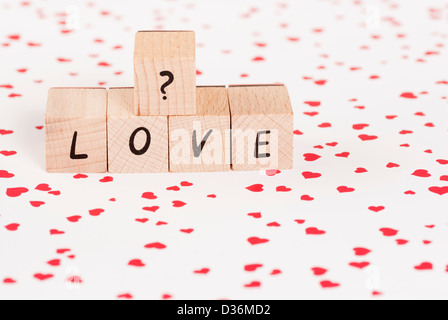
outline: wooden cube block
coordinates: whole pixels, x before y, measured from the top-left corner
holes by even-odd
[[[221,87],[197,87],[197,111],[195,115],[185,116],[169,116],[170,156],[170,172],[199,172],[226,171],[230,170],[230,113],[228,101],[227,89],[223,86]]]
[[[108,115],[108,156],[109,172],[114,173],[150,173],[168,172],[168,120],[167,116],[136,116],[134,113],[134,88],[112,88],[109,90]]]
[[[293,112],[287,89],[282,85],[263,85],[259,86],[229,86],[229,96],[231,115],[232,137],[232,169],[236,171],[270,169],[292,169],[293,165]]]
[[[48,172],[61,173],[103,173],[107,171],[106,117],[107,101],[107,91],[103,88],[50,88],[48,95],[46,118],[46,167]]]
[[[135,40],[134,63],[135,91],[135,114],[146,116],[151,115],[192,115],[196,113],[196,77],[195,54],[195,33],[191,31],[141,31],[136,34]]]

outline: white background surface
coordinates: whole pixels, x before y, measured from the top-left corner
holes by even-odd
[[[447,44],[448,1],[233,1],[108,1],[0,0],[0,129],[14,131],[0,136],[0,151],[17,151],[11,156],[0,155],[0,170],[14,174],[13,178],[0,178],[0,298],[113,298],[128,297],[139,299],[227,299],[448,298],[448,242],[447,193],[438,195],[428,188],[447,186],[448,160],[447,107]],[[70,175],[45,173],[44,119],[47,89],[53,86],[133,86],[132,63],[134,32],[147,29],[183,29],[196,30],[198,85],[283,82],[288,86],[295,114],[295,169],[273,176],[257,172],[201,174],[90,175],[82,180]],[[25,187],[29,191],[18,197],[8,197],[7,188]],[[59,196],[34,189],[40,184],[48,184]],[[167,245],[163,250],[143,248],[154,241]],[[248,241],[252,236],[270,240],[253,246]],[[263,192],[252,192],[245,188],[255,184],[263,184]],[[326,232],[321,235],[308,235],[306,229],[315,227]],[[356,256],[353,248],[369,248],[369,255]],[[384,237],[382,227],[397,230],[396,236]],[[304,179],[302,172],[321,173],[320,178]],[[66,34],[67,22],[79,22],[79,27]],[[321,156],[316,161],[305,161],[303,155],[311,153]],[[142,199],[143,192],[154,192],[158,199]],[[428,178],[412,175],[417,170],[428,170]],[[89,209],[105,209],[100,216],[89,215]],[[432,266],[432,270],[416,270],[424,261]],[[128,266],[133,259],[141,259],[143,267]],[[262,264],[255,272],[244,270],[250,264]],[[339,186],[352,187],[354,192],[339,193]],[[361,141],[361,134],[377,136],[375,140]],[[325,268],[324,275],[314,275],[312,268]],[[362,269],[349,265],[354,262],[368,262]],[[52,275],[48,280],[37,280],[36,274]],[[415,100],[401,97],[404,92],[415,94]],[[354,124],[369,124],[363,130],[354,130]],[[184,207],[174,208],[172,201],[184,201]],[[83,217],[75,224],[66,219],[73,216]],[[319,107],[310,107],[306,101],[320,101]],[[372,206],[385,206],[381,212],[368,210]],[[142,207],[160,206],[153,214]],[[33,207],[29,201],[44,201],[40,207]],[[75,276],[83,282],[74,284],[67,280]],[[278,186],[290,188],[289,192],[276,192]],[[112,176],[112,182],[99,182],[105,176]],[[63,247],[72,251],[62,254],[55,252]],[[205,275],[194,272],[204,268],[210,269]],[[193,186],[181,187],[181,181],[189,181]],[[11,224],[19,224],[17,231],[9,231]],[[51,236],[52,228],[65,233]],[[247,214],[261,212],[259,220]],[[315,198],[311,201],[300,200],[303,195]],[[338,286],[325,288],[325,280]],[[60,266],[47,264],[57,258]],[[354,173],[361,166],[367,173]],[[165,190],[179,185],[180,191]],[[349,157],[335,156],[348,151]],[[389,162],[400,166],[388,169]],[[148,218],[146,224],[134,220]],[[277,221],[278,227],[266,226]],[[189,234],[180,229],[194,229]],[[399,239],[409,241],[399,246]]]

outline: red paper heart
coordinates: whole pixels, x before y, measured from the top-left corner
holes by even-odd
[[[128,265],[130,266],[139,267],[143,267],[146,265],[139,259],[136,259],[129,261]]]
[[[371,250],[364,248],[358,247],[360,248],[355,248],[353,249],[355,253],[356,256],[364,256],[370,253],[371,251]]]
[[[197,274],[207,274],[211,271],[210,270],[209,268],[201,268],[203,269],[195,270],[194,273]]]
[[[390,237],[394,236],[398,234],[398,230],[393,229],[389,228],[382,228],[381,227],[380,232],[382,232],[384,236]]]
[[[126,299],[130,300],[128,299],[133,299],[133,296],[132,295],[128,293],[123,293],[125,294],[121,294],[117,296],[117,298],[122,299]]]
[[[341,157],[348,158],[350,154],[349,152],[343,152],[341,153],[335,154],[336,157]]]
[[[76,175],[72,177],[75,179],[83,179],[88,178],[88,176],[84,174],[76,174]]]
[[[59,235],[66,234],[64,233],[66,232],[55,229],[51,229],[50,231],[50,235]]]
[[[390,162],[385,166],[388,168],[393,168],[400,167],[400,165],[392,162]]]
[[[303,172],[302,174],[305,179],[310,179],[317,178],[321,177],[321,174],[319,173],[315,173],[307,171]]]
[[[99,180],[100,182],[104,183],[111,182],[113,181],[113,177],[107,176]]]
[[[246,189],[252,192],[262,192],[263,190],[263,185],[261,184],[256,184],[252,185],[248,187],[246,187]]]
[[[313,271],[314,275],[319,276],[326,274],[328,270],[323,268],[317,267],[315,267],[311,269]]]
[[[430,186],[429,191],[430,191],[439,195],[443,195],[448,193],[448,186],[441,187],[435,186],[431,187]]]
[[[261,286],[261,282],[257,281],[253,281],[249,283],[244,285],[244,287],[248,288],[252,288],[259,287]]]
[[[308,195],[302,195],[301,198],[301,200],[306,201],[313,201],[314,199],[314,198]]]
[[[146,211],[155,212],[160,208],[157,206],[153,206],[151,207],[143,207],[142,209]]]
[[[253,213],[248,213],[248,216],[250,216],[257,219],[261,218],[262,216],[260,212],[257,212]]]
[[[270,222],[272,223],[268,223],[267,226],[270,227],[280,227],[281,225],[279,223],[275,222]]]
[[[51,189],[48,184],[38,184],[40,185],[36,186],[35,190],[43,191],[48,192],[46,191],[51,191]]]
[[[67,217],[67,220],[70,222],[75,223],[79,221],[82,217],[78,215],[74,215],[76,216]]]
[[[261,264],[247,264],[249,265],[245,265],[244,270],[248,272],[253,272],[262,267],[264,266]]]
[[[321,105],[321,102],[317,101],[305,101],[304,103],[311,107],[317,107]]]
[[[266,170],[266,175],[269,176],[274,176],[281,173],[281,171],[279,170]]]
[[[51,274],[44,274],[38,273],[34,275],[34,278],[39,279],[37,280],[43,281],[47,280],[53,277],[53,275]]]
[[[335,288],[340,286],[340,284],[338,283],[333,282],[329,281],[321,281],[320,284],[322,288]]]
[[[363,269],[369,266],[371,264],[368,262],[352,262],[350,263],[349,264],[349,265],[355,268],[362,269]]]
[[[7,225],[4,227],[9,231],[17,231],[20,226],[20,224],[14,223]]]
[[[304,156],[304,160],[307,161],[314,161],[322,157],[316,154],[311,153],[307,153],[302,156]]]
[[[141,197],[147,199],[152,200],[157,199],[157,196],[152,192],[147,192],[143,193]]]
[[[363,141],[369,141],[374,140],[378,138],[377,136],[373,135],[362,134],[362,135],[357,136]]]
[[[355,189],[350,187],[344,186],[340,186],[337,188],[338,192],[343,193],[347,193],[355,191]]]
[[[9,156],[11,156],[17,154],[17,152],[15,151],[0,151],[0,155],[1,154],[8,157]]]
[[[306,229],[306,234],[309,235],[321,235],[326,234],[326,231],[322,230],[318,230],[320,229],[313,227],[311,227]]]
[[[155,242],[153,243],[152,243],[145,245],[145,248],[150,249],[159,249],[159,250],[167,248],[165,247],[167,246],[159,242]]]
[[[14,131],[10,130],[0,129],[0,135],[8,135],[14,133]]]
[[[427,262],[424,262],[419,265],[414,267],[417,270],[422,271],[429,270],[433,270],[433,265],[431,263]]]
[[[276,189],[277,192],[290,192],[292,189],[285,186],[278,186]]]
[[[29,190],[26,188],[22,187],[18,187],[16,188],[7,188],[6,193],[7,196],[12,197],[18,197],[25,193],[27,193]]]
[[[11,278],[5,278],[3,281],[4,284],[12,284],[16,283],[16,280],[15,280]]]
[[[369,124],[355,124],[351,127],[356,130],[360,130],[364,129],[364,128],[369,126]]]
[[[41,201],[30,201],[31,206],[32,206],[37,208],[45,204],[45,202]]]
[[[257,237],[251,237],[246,240],[252,245],[256,245],[265,243],[269,242],[269,239],[265,239]]]
[[[55,260],[51,260],[46,263],[49,264],[51,266],[60,266],[61,261],[59,260],[61,259],[53,259]]]
[[[89,214],[92,216],[100,216],[102,212],[103,213],[106,210],[99,208],[97,209],[95,209],[89,210]]]
[[[419,97],[415,96],[412,92],[405,92],[403,93],[399,96],[405,98],[410,99],[415,99]]]
[[[368,209],[375,212],[379,212],[385,209],[385,207],[383,206],[370,206]]]
[[[187,204],[186,203],[181,201],[175,200],[177,201],[172,201],[173,207],[178,208],[183,207]]]
[[[14,174],[9,172],[5,170],[0,170],[0,178],[10,178],[14,177]]]

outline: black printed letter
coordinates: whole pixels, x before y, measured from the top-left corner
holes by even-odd
[[[200,146],[197,143],[197,134],[195,129],[193,132],[193,139],[192,144],[194,155],[194,157],[198,158],[200,155],[204,147],[207,140],[211,134],[212,134],[213,130],[209,130],[208,132],[202,140]]]
[[[72,141],[70,154],[70,158],[74,160],[83,159],[87,159],[88,157],[88,155],[86,154],[81,154],[77,155],[76,153],[76,149],[77,133],[78,135],[77,131],[75,131],[73,137]]]
[[[132,153],[136,155],[143,155],[149,149],[151,142],[151,135],[148,129],[143,127],[139,127],[141,128],[137,128],[132,134],[129,141],[129,146]],[[134,141],[136,136],[139,131],[143,131],[146,133],[147,139],[146,137],[146,142],[142,149],[138,150],[135,148]]]
[[[267,145],[270,143],[266,141],[261,142],[259,141],[262,134],[266,134],[267,135],[271,133],[270,130],[265,130],[267,131],[261,131],[257,133],[257,136],[255,146],[255,152],[254,154],[255,158],[266,158],[270,157],[270,153],[260,154],[259,153],[259,146]]]

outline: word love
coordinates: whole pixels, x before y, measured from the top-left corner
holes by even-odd
[[[135,88],[52,88],[49,92],[46,119],[46,155],[48,172],[83,173],[105,172],[118,173],[171,172],[204,172],[238,170],[292,169],[293,114],[287,90],[283,85],[259,86],[197,87],[195,94],[197,103],[195,114],[166,116],[160,115],[135,115]]]
[[[53,88],[49,90],[46,118],[46,167],[48,172],[75,173],[103,173],[107,171],[114,173],[206,172],[236,170],[292,169],[293,165],[293,113],[287,89],[282,85],[212,87],[196,87],[195,44],[195,33],[191,31],[140,31],[135,34],[134,65],[134,88]]]

